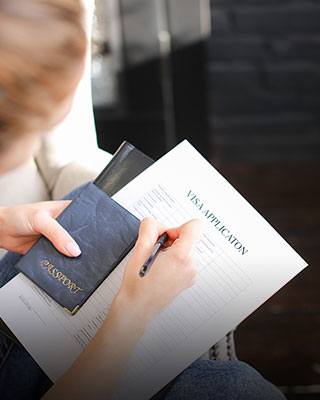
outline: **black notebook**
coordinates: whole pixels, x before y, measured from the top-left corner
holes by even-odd
[[[111,160],[94,181],[95,184],[111,197],[153,163],[155,161],[134,147],[133,145],[126,141],[124,141],[118,149]]]

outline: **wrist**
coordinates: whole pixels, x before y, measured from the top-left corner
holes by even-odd
[[[143,331],[143,334],[146,329],[150,320],[143,305],[138,303],[137,301],[133,301],[124,293],[120,290],[114,299],[110,309],[109,314],[111,312],[126,320],[126,325],[135,326],[139,327],[139,330]]]
[[[106,346],[116,346],[116,343],[121,342],[121,351],[125,353],[126,351],[130,352],[139,341],[145,332],[147,327],[147,322],[145,318],[137,318],[137,315],[134,309],[128,305],[123,297],[117,295],[112,303],[111,307],[105,320],[101,328],[95,338],[96,343],[99,343],[100,348],[104,348]]]

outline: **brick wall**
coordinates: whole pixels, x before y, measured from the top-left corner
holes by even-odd
[[[215,156],[223,160],[270,162],[308,162],[320,159],[320,1],[313,0],[211,0],[213,15],[213,32],[207,46],[207,61],[208,93],[210,136],[214,144]]]

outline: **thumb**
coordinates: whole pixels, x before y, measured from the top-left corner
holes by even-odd
[[[79,256],[82,253],[78,245],[65,229],[53,218],[46,212],[41,212],[37,219],[33,228],[34,230],[43,235],[49,239],[58,251],[68,256],[75,257]]]

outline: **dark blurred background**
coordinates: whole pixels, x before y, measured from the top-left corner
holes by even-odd
[[[92,77],[94,104],[99,146],[113,153],[125,138],[155,159],[186,137],[250,202],[307,261],[310,266],[239,326],[235,335],[238,357],[254,366],[265,376],[283,389],[289,399],[320,399],[320,255],[320,206],[320,2],[315,0],[97,0]]]

